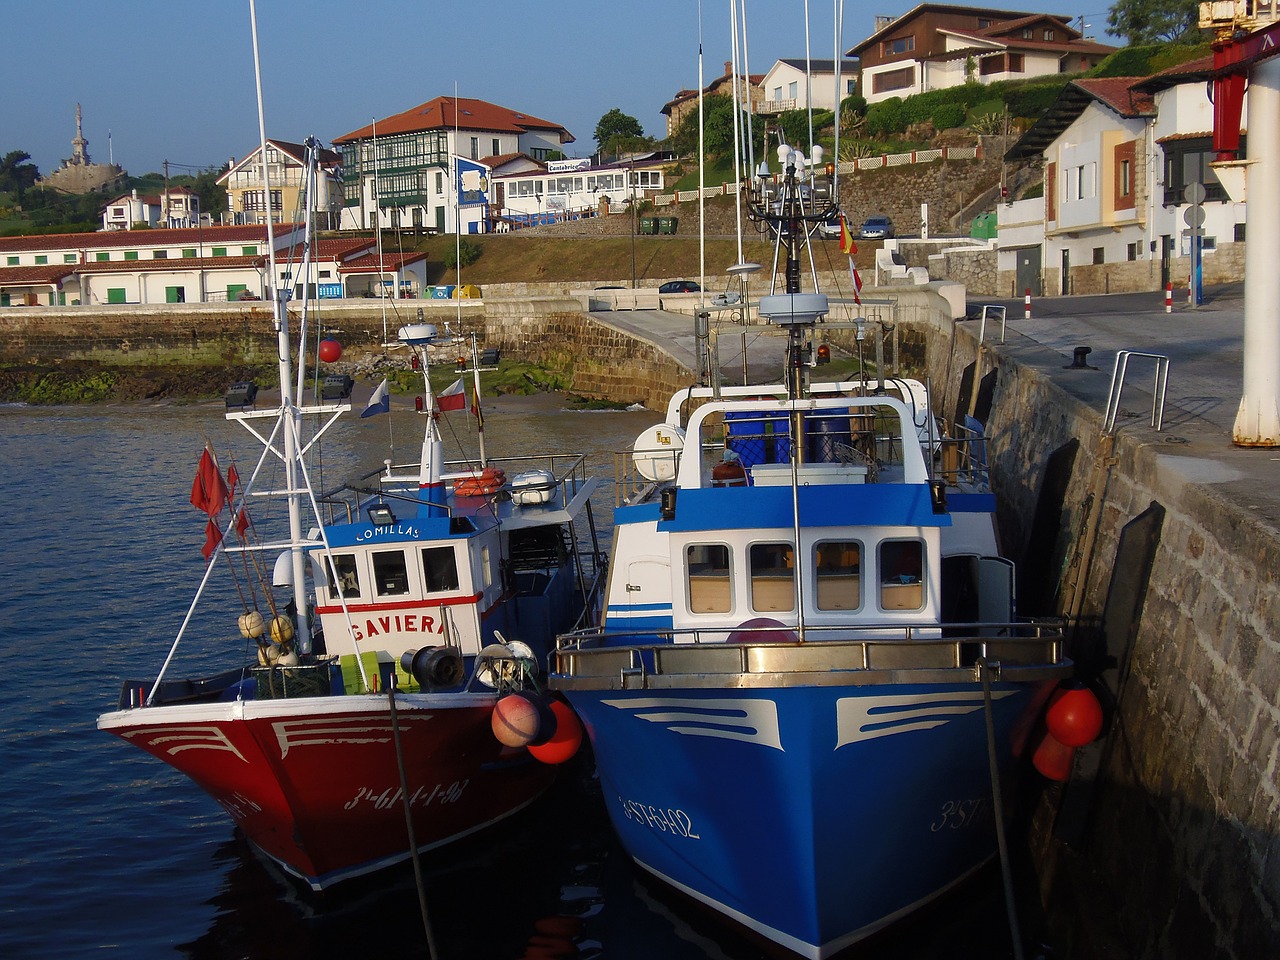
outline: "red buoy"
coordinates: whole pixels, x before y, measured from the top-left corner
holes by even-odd
[[[342,346],[338,341],[331,339],[321,340],[318,347],[318,355],[321,362],[328,363],[333,363],[338,361],[342,355]]]
[[[542,762],[552,765],[562,764],[572,758],[580,747],[582,736],[582,727],[577,717],[569,706],[561,701],[555,700],[549,705],[556,721],[555,733],[542,744],[530,744],[528,748],[530,754]]]
[[[1039,773],[1049,779],[1059,782],[1065,782],[1069,779],[1076,749],[1060,742],[1047,732],[1033,754],[1033,764]]]
[[[1080,747],[1096,739],[1103,727],[1103,713],[1097,698],[1087,686],[1078,682],[1071,682],[1055,693],[1050,700],[1045,719],[1050,734],[1059,742],[1069,747]]]
[[[510,747],[522,747],[537,739],[542,732],[545,724],[545,707],[539,704],[526,694],[518,692],[504,697],[497,702],[491,716],[491,727],[496,738],[503,744]]]

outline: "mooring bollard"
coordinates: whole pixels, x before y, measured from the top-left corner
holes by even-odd
[[[1024,307],[1024,319],[1031,320],[1031,292],[1030,288],[1025,288]]]
[[[1165,311],[1167,314],[1171,313],[1172,305],[1172,282],[1168,281],[1166,286],[1165,299]]]

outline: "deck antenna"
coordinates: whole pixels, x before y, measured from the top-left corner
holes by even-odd
[[[269,285],[273,306],[273,320],[277,335],[283,453],[287,488],[291,492],[287,500],[291,550],[293,593],[295,616],[295,636],[299,638],[304,650],[310,648],[306,622],[307,610],[305,556],[299,545],[303,540],[298,470],[298,415],[292,394],[292,359],[287,317],[278,283],[275,234],[271,213],[269,171],[255,0],[249,0],[260,142],[260,167],[262,174],[264,208],[266,212],[269,270]]]
[[[805,71],[806,105],[806,110],[808,122],[808,141],[806,145],[806,152],[811,151],[814,144],[812,91],[812,72],[810,46],[809,0],[805,0],[804,5],[805,35],[805,51],[806,67]]]
[[[738,8],[737,0],[730,0],[731,36],[731,66],[732,80],[734,148],[734,166],[735,178],[740,185],[742,181],[742,160],[741,145],[744,134],[740,120],[741,106],[741,94],[746,91],[749,100],[749,76],[744,83],[745,91],[740,91],[739,78],[739,41]],[[742,198],[738,196],[735,203],[737,250],[737,263],[743,263],[742,234]]]
[[[841,71],[843,57],[842,42],[843,20],[843,0],[833,0],[835,25],[834,76],[835,129],[833,151],[833,161],[832,192],[838,209],[840,198],[839,190],[840,136],[842,121],[842,108]]]
[[[382,288],[379,292],[382,299],[382,318],[384,351],[389,340],[387,326],[386,305],[385,271],[383,251],[380,194],[378,175],[378,169],[376,129],[376,118],[373,118],[371,127],[372,137],[371,143],[372,149],[374,217],[378,259],[378,280]]]
[[[699,194],[698,200],[699,218],[699,315],[706,314],[705,296],[705,147],[704,124],[704,85],[702,29],[702,4],[699,0],[698,11],[698,116]],[[714,381],[718,371],[707,371],[710,381]]]

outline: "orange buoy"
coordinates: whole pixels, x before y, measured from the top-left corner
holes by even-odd
[[[1080,747],[1096,739],[1102,729],[1103,723],[1102,708],[1093,692],[1082,683],[1072,681],[1066,684],[1051,697],[1045,718],[1046,724],[1051,735],[1059,742],[1069,747]]]
[[[542,762],[552,765],[562,764],[574,756],[581,745],[582,733],[581,723],[570,707],[562,701],[555,700],[550,703],[550,709],[556,720],[555,732],[543,743],[531,743],[528,748],[530,754]]]
[[[1066,782],[1070,776],[1076,748],[1061,743],[1051,733],[1046,733],[1034,752],[1032,760],[1037,771],[1048,779],[1060,782]]]
[[[538,739],[548,725],[546,707],[524,693],[516,692],[501,698],[494,707],[491,717],[491,727],[496,738],[503,744],[510,747],[523,747]]]

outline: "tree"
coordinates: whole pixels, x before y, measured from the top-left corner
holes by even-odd
[[[620,142],[633,142],[644,138],[643,128],[635,118],[625,114],[619,108],[613,108],[604,114],[597,123],[594,134],[599,153],[616,152]]]
[[[39,177],[39,170],[34,164],[27,162],[31,159],[29,154],[20,150],[13,150],[4,155],[0,160],[0,192],[10,192],[19,193],[33,186]]]
[[[1130,45],[1162,41],[1182,43],[1198,41],[1200,37],[1198,26],[1199,6],[1197,0],[1116,0],[1108,15],[1108,30],[1113,34],[1125,37]]]

